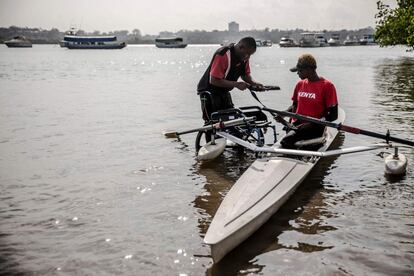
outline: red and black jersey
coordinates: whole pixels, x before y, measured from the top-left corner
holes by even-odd
[[[236,81],[242,76],[249,75],[250,73],[249,60],[245,61],[239,60],[235,54],[234,44],[230,44],[232,45],[222,47],[216,51],[210,64],[200,80],[197,89],[198,92],[207,91],[214,93],[227,92],[231,90],[230,88],[226,88],[220,87],[215,86],[210,83],[210,76],[221,79],[224,79],[232,81]]]

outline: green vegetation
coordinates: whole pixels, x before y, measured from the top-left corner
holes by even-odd
[[[392,9],[387,5],[380,1],[377,2],[378,12],[375,17],[377,18],[377,23],[375,35],[376,40],[381,46],[404,45],[414,48],[414,0],[397,0],[398,7]]]

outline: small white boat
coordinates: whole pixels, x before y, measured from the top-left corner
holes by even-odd
[[[311,171],[321,157],[310,157],[305,159],[297,158],[290,156],[278,156],[258,159],[254,162],[236,182],[225,197],[216,213],[204,238],[204,243],[210,245],[212,258],[216,262],[220,261],[225,255],[236,247],[245,240],[259,228],[282,206]],[[326,128],[324,137],[323,138],[324,142],[317,152],[325,152],[338,134],[338,130],[333,128]],[[341,108],[336,123],[342,123],[345,119],[345,113]],[[273,148],[278,149],[280,144],[275,144]]]
[[[349,36],[348,35],[344,41],[344,45],[347,46],[354,46],[359,45],[359,43],[356,37],[356,36],[351,37]]]
[[[375,39],[373,34],[366,34],[362,36],[364,37],[363,38],[359,40],[359,44],[362,45],[376,45]]]
[[[272,47],[273,46],[273,42],[270,40],[266,40],[262,41],[262,46],[265,47]]]
[[[161,48],[183,48],[187,47],[187,46],[186,42],[185,44],[183,38],[179,37],[173,37],[171,38],[157,38],[155,39],[155,43],[156,47]]]
[[[324,33],[315,33],[315,38],[319,43],[319,47],[323,47],[328,46],[328,43]]]
[[[329,40],[328,41],[329,46],[340,46],[341,42],[340,44],[339,34],[332,34]]]
[[[271,40],[266,40],[256,39],[256,47],[271,47],[273,44]]]
[[[28,48],[32,47],[32,43],[27,39],[23,36],[17,36],[12,39],[4,42],[8,47],[13,48]]]
[[[292,38],[287,37],[283,37],[280,39],[279,46],[284,48],[291,47],[296,47],[298,46]]]
[[[320,42],[316,37],[316,33],[308,32],[306,33],[300,33],[301,37],[299,41],[299,46],[302,47],[320,47]]]

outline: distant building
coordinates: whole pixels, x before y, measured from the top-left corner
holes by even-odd
[[[231,21],[233,22],[228,23],[228,28],[229,32],[239,32],[239,24],[237,22]]]

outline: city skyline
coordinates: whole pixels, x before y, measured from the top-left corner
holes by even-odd
[[[371,26],[375,26],[375,15],[377,11],[376,0],[340,0],[336,1],[324,0],[293,0],[289,1],[273,0],[254,1],[250,0],[228,1],[224,3],[218,0],[210,0],[208,5],[203,1],[189,0],[175,1],[171,0],[135,1],[126,0],[119,2],[108,0],[94,1],[87,1],[39,0],[35,1],[21,0],[2,0],[0,4],[0,26],[7,27],[13,25],[21,27],[36,27],[46,29],[57,28],[61,30],[65,30],[72,26],[91,32],[97,30],[105,32],[116,30],[128,30],[139,29],[142,34],[156,34],[163,31],[175,32],[181,30],[228,30],[228,22],[235,21],[240,25],[240,30],[263,29],[267,27],[271,29],[294,29],[298,28],[314,30],[355,29]],[[396,2],[389,0],[384,2],[393,6]]]

